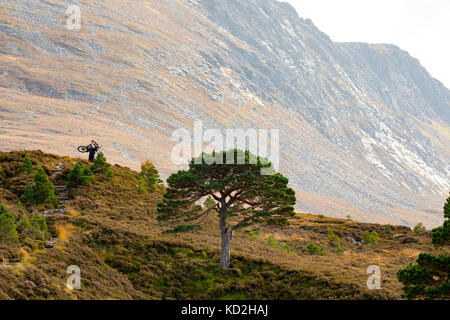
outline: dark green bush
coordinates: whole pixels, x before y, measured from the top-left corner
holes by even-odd
[[[388,234],[389,235],[393,233],[392,228],[392,226],[390,225],[386,225],[384,229],[385,234]]]
[[[39,213],[34,213],[31,222],[31,226],[36,236],[41,239],[45,239],[46,235],[47,235],[48,229],[46,222],[42,215]]]
[[[378,234],[376,231],[372,231],[372,233],[367,232],[369,231],[364,231],[362,239],[363,244],[377,243],[379,238]]]
[[[1,204],[0,207],[0,243],[8,244],[17,243],[18,241],[18,236],[15,225],[15,218],[13,214],[9,212],[3,204]]]
[[[143,179],[147,182],[147,188],[149,191],[153,191],[157,189],[159,184],[162,182],[159,175],[158,171],[154,165],[149,161],[144,162],[146,163],[142,163],[141,168],[141,172],[140,174]]]
[[[415,265],[411,264],[404,269],[398,271],[397,276],[398,280],[404,285],[404,296],[409,299],[419,298],[436,299],[450,299],[450,255],[440,255],[436,257],[425,253],[421,253],[418,258]],[[450,219],[450,196],[444,206],[444,216],[446,219],[443,226],[432,230],[432,243],[439,246],[448,245],[450,242]]]
[[[414,233],[422,233],[426,232],[426,229],[424,225],[422,224],[424,223],[418,223],[414,228],[414,230],[413,228]]]
[[[340,246],[340,237],[336,234],[335,234],[331,228],[328,231],[328,240],[334,243],[339,246]]]
[[[308,243],[306,247],[308,254],[313,255],[317,254],[320,255],[327,255],[327,253],[324,248],[323,246],[319,246],[314,243],[310,242],[312,243]]]
[[[73,188],[78,186],[81,185],[90,183],[92,181],[93,175],[92,171],[87,167],[84,167],[82,162],[78,161],[70,171],[67,177],[67,187],[69,188]]]
[[[34,177],[34,185],[29,184],[27,185],[24,193],[21,198],[22,203],[27,204],[45,204],[51,207],[56,208],[58,205],[58,199],[55,194],[55,188],[42,167],[39,167],[37,172]]]
[[[21,172],[25,174],[33,174],[34,172],[34,168],[32,163],[29,157],[27,156],[26,156],[23,162]]]
[[[397,272],[397,276],[399,281],[404,284],[404,296],[409,299],[420,297],[425,297],[434,299],[439,298],[447,299],[450,298],[450,285],[449,281],[450,275],[450,255],[440,255],[436,257],[423,253],[419,255],[416,265],[410,264],[404,269]]]
[[[107,161],[106,158],[102,152],[100,152],[94,161],[94,163],[91,168],[94,173],[103,175],[106,181],[107,180],[108,181],[112,179],[114,175],[112,171],[111,166]]]

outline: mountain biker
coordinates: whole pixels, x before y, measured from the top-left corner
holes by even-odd
[[[92,144],[89,144],[87,147],[89,154],[89,162],[94,162],[95,156],[95,154],[98,150],[98,148],[93,146]]]

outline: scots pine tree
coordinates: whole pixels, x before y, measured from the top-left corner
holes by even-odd
[[[294,190],[288,187],[288,179],[282,175],[273,171],[271,163],[252,154],[235,149],[227,152],[204,154],[190,162],[188,170],[182,170],[170,176],[167,180],[168,188],[162,203],[158,204],[158,220],[178,220],[188,221],[202,217],[213,211],[218,212],[220,232],[222,243],[220,265],[224,270],[230,266],[230,246],[234,230],[241,227],[257,223],[264,223],[274,219],[284,219],[295,214],[293,206],[296,201]],[[213,206],[211,202],[204,212],[196,202],[209,196],[215,201]],[[262,169],[272,172],[267,175],[262,174]]]

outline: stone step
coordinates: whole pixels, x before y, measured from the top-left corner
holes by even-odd
[[[42,211],[43,216],[48,216],[53,215],[64,214],[65,212],[65,210],[61,209],[53,209],[51,210],[47,210],[43,212]]]
[[[45,247],[49,249],[54,248],[56,245],[56,238],[51,237],[53,238],[52,239],[45,242]]]
[[[7,263],[12,264],[16,264],[20,263],[21,260],[18,258],[14,259],[7,259]]]

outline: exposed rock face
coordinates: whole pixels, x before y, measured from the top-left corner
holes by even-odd
[[[202,119],[208,128],[280,128],[281,171],[289,177],[298,194],[299,209],[358,220],[415,225],[418,221],[430,226],[441,224],[443,203],[450,185],[450,91],[430,76],[417,60],[393,45],[374,45],[359,43],[334,43],[308,20],[301,19],[290,5],[271,0],[131,1],[84,1],[81,5],[82,31],[70,31],[65,28],[65,12],[71,1],[6,1],[0,9],[0,149],[38,148],[61,153],[74,153],[75,147],[95,137],[101,141],[110,160],[136,167],[145,159],[150,159],[167,175],[177,167],[170,160],[172,130],[182,127],[192,129],[194,119]]]

